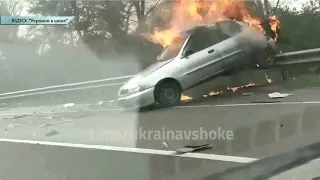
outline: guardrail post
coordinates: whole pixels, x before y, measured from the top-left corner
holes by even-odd
[[[286,81],[288,78],[288,73],[286,68],[282,67],[280,70],[281,75],[281,79],[282,81]]]

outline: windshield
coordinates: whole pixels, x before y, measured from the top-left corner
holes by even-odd
[[[176,57],[179,53],[184,43],[188,36],[184,34],[184,35],[179,36],[174,38],[173,39],[172,43],[164,48],[162,52],[158,57],[157,60],[160,61],[164,61],[169,60]]]

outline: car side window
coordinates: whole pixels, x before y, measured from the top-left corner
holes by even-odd
[[[225,40],[231,38],[229,37],[232,37],[227,34],[222,32],[221,29],[215,28],[216,29],[211,29],[211,32],[209,37],[208,38],[208,39],[211,43],[212,45],[217,44]]]
[[[214,42],[210,41],[210,39],[211,33],[209,29],[205,28],[201,28],[194,31],[190,37],[189,41],[187,44],[185,50],[184,48],[184,53],[188,52],[186,53],[189,55],[196,53],[213,45],[214,45]]]

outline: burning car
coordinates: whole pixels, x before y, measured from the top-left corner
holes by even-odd
[[[256,67],[265,68],[273,65],[274,61],[274,56],[278,53],[277,50],[275,40],[258,31],[250,26],[246,23],[234,20],[224,20],[211,25],[202,25],[183,32],[173,38],[172,42],[164,48],[162,52],[158,57],[157,62],[136,75],[121,87],[118,92],[119,97],[117,102],[120,106],[127,107],[135,106],[140,107],[151,105],[156,103],[163,107],[168,107],[177,105],[180,101],[181,97],[181,92],[222,75],[231,74],[246,67]]]

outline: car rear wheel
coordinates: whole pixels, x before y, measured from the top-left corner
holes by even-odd
[[[258,64],[260,68],[267,68],[274,65],[275,60],[275,56],[276,54],[273,49],[269,46],[266,48],[265,49],[262,54],[262,58],[261,55],[258,59]]]
[[[177,105],[180,101],[181,97],[181,90],[180,86],[177,82],[173,81],[164,81],[166,82],[161,83],[156,86],[155,93],[155,98],[156,100],[159,104],[161,108],[165,108],[170,107]]]

